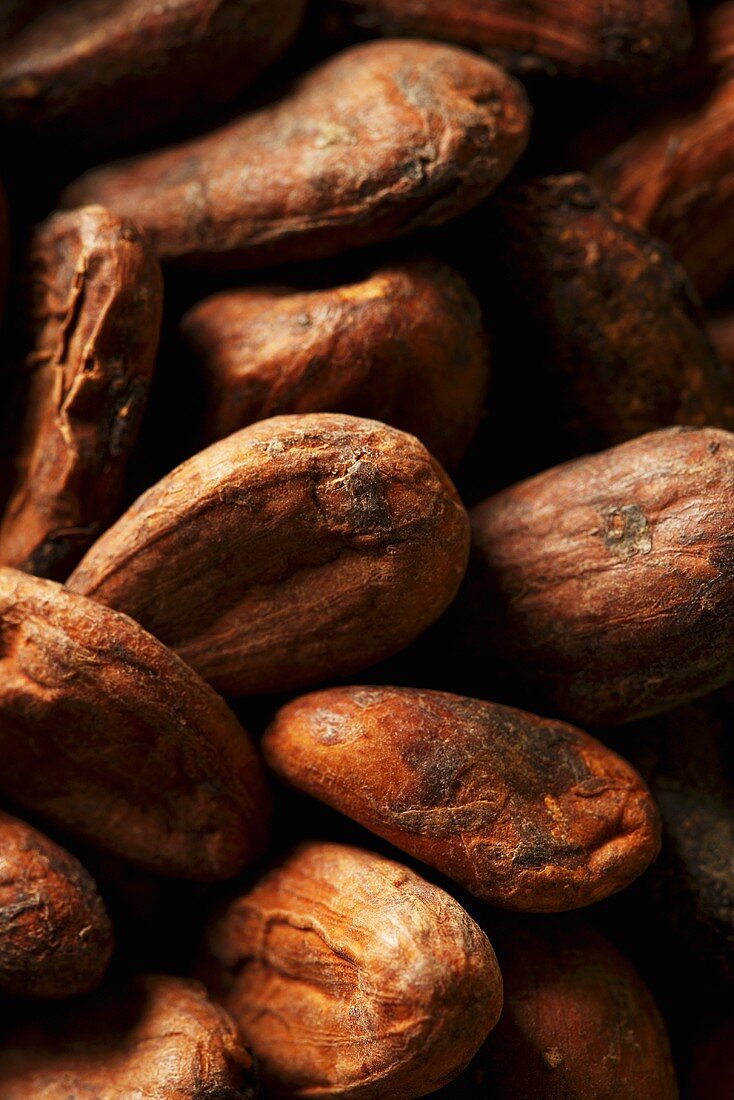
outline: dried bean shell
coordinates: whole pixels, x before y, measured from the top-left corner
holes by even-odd
[[[472,510],[474,549],[465,593],[463,629],[469,634],[475,660],[525,682],[568,719],[586,724],[613,724],[660,712],[722,686],[734,677],[734,434],[716,429],[671,428],[648,434],[604,452],[569,462],[500,492]]]
[[[96,201],[133,220],[147,232],[160,258],[219,267],[242,267],[313,259],[386,240],[420,226],[440,224],[472,207],[494,189],[521,155],[528,137],[529,111],[522,87],[494,65],[470,53],[448,46],[400,40],[368,43],[335,56],[301,79],[284,98],[196,140],[89,171],[66,190],[62,202],[69,207]]]
[[[113,935],[109,918],[92,878],[72,855],[34,828],[17,818],[0,811],[0,988],[11,995],[56,998],[70,997],[90,991],[101,981],[112,951]]]
[[[462,278],[446,266],[431,262],[413,263],[383,268],[361,282],[309,292],[280,287],[250,288],[221,292],[191,308],[182,321],[182,331],[204,381],[207,397],[204,434],[210,442],[255,421],[283,413],[333,411],[375,418],[417,435],[440,462],[454,466],[464,453],[481,418],[486,389],[488,352],[479,307]]]
[[[209,1000],[199,983],[162,975],[142,975],[108,989],[42,1021],[40,1026],[28,1027],[6,1035],[0,1053],[0,1090],[4,1100],[148,1100],[247,1100],[253,1097],[251,1061],[230,1018]]]
[[[243,694],[284,690],[352,672],[399,650],[433,622],[451,601],[463,576],[468,548],[467,516],[449,479],[416,438],[374,421],[333,414],[305,414],[272,418],[239,431],[188,460],[143,495],[93,547],[68,581],[70,588],[128,613],[173,649],[222,692]]]
[[[207,880],[235,875],[262,847],[269,803],[259,762],[245,731],[220,698],[195,673],[131,619],[50,582],[4,568],[0,572],[0,788],[20,804],[95,845],[164,874]]]
[[[502,983],[492,947],[477,925],[450,896],[395,862],[344,845],[311,843],[301,846],[287,861],[232,903],[207,932],[208,965],[224,992],[224,1001],[262,1067],[264,1078],[278,1096],[409,1100],[435,1090],[463,1067],[496,1022],[502,1006]]]
[[[345,687],[314,693],[293,701],[280,710],[262,742],[267,762],[280,779],[328,803],[402,849],[448,875],[482,899],[503,907],[540,911],[556,911],[590,904],[626,886],[647,868],[659,848],[659,819],[648,791],[633,767],[599,742],[572,726],[503,706],[434,691],[384,687]]]
[[[62,580],[115,514],[122,493],[127,459],[136,441],[146,403],[158,344],[163,290],[160,269],[143,236],[133,226],[98,206],[52,216],[33,234],[28,259],[26,303],[28,323],[20,382],[20,421],[13,464],[14,482],[0,527],[0,563]]]

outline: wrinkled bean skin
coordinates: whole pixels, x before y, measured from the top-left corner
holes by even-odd
[[[272,418],[241,430],[188,460],[143,495],[91,549],[67,583],[71,589],[129,614],[174,650],[218,690],[228,694],[254,694],[286,690],[355,671],[401,649],[439,616],[455,595],[465,569],[469,537],[467,516],[449,479],[416,438],[374,421],[333,414],[307,414]]]
[[[0,788],[18,803],[94,845],[160,873],[208,881],[234,875],[263,848],[268,815],[268,796],[257,756],[242,727],[220,698],[172,653],[125,616],[76,595],[49,581],[4,568],[0,573]]]
[[[205,109],[227,102],[249,85],[277,59],[293,39],[303,11],[303,0],[169,0],[159,5],[143,0],[66,0],[62,3],[38,3],[25,19],[20,16],[0,45],[0,118],[19,135],[30,133],[36,138],[51,138],[99,153],[159,132],[184,117],[198,117]]]
[[[92,207],[53,216],[36,229],[30,244],[26,276],[27,331],[24,335],[25,352],[19,383],[20,413],[10,497],[0,524],[0,563],[54,579],[64,579],[116,512],[124,485],[126,462],[138,435],[153,372],[161,321],[163,287],[159,265],[138,229],[102,208]]]
[[[16,817],[0,811],[0,989],[15,996],[57,998],[76,996],[95,988],[101,981],[112,951],[113,933],[109,918],[92,878],[73,856],[37,830]]]
[[[62,201],[66,207],[98,201],[144,228],[161,259],[218,268],[255,267],[275,263],[312,260],[384,241],[422,226],[441,224],[474,206],[497,186],[523,152],[528,136],[529,110],[522,87],[491,63],[460,49],[426,42],[393,41],[368,43],[343,52],[306,75],[278,103],[255,111],[203,137],[173,147],[91,170],[66,189]]]
[[[388,35],[407,34],[456,42],[490,55],[505,67],[525,74],[540,71],[553,75],[558,73],[621,86],[649,82],[660,77],[683,56],[692,39],[687,6],[679,0],[623,0],[612,7],[589,0],[529,0],[520,4],[512,0],[331,0],[334,12],[362,28]]]
[[[579,921],[546,920],[525,925],[518,921],[501,929],[490,926],[498,944],[498,956],[505,981],[505,1004],[502,1019],[464,1076],[437,1094],[437,1100],[490,1100],[504,1096],[528,1100],[678,1100],[678,1088],[665,1026],[652,997],[635,969],[606,939]]]
[[[512,681],[521,680],[568,720],[590,725],[615,724],[664,711],[728,683],[734,674],[734,434],[716,429],[669,428],[554,468],[496,494],[472,510],[473,552],[462,602],[465,629],[479,667],[501,668]]]
[[[40,1026],[28,1027],[6,1035],[0,1053],[0,1088],[4,1100],[114,1100],[253,1100],[251,1061],[229,1016],[209,1001],[200,983],[163,975],[141,975],[113,986],[41,1021]]]
[[[207,394],[204,434],[209,443],[255,421],[282,414],[328,411],[347,413],[381,420],[416,435],[441,463],[454,467],[467,449],[482,414],[487,385],[488,350],[478,304],[460,276],[444,265],[425,261],[383,268],[361,282],[317,291],[263,287],[221,292],[193,307],[182,320],[182,331],[204,381]]]
[[[722,366],[706,334],[700,306],[684,272],[664,244],[634,227],[608,200],[595,182],[581,173],[539,178],[504,193],[496,224],[500,236],[499,261],[502,281],[508,283],[507,307],[496,323],[507,325],[504,340],[509,375],[510,357],[533,365],[521,372],[513,398],[520,402],[527,391],[528,373],[537,389],[538,432],[553,436],[554,451],[562,458],[620,443],[653,430],[675,424],[734,428],[734,379]]]
[[[409,1100],[434,1090],[461,1070],[497,1021],[502,1006],[502,982],[491,945],[475,923],[451,897],[395,862],[343,844],[307,843],[228,907],[207,930],[205,968],[258,1060],[266,1083],[279,1096]]]
[[[382,687],[342,687],[318,692],[296,699],[278,712],[262,743],[267,762],[280,779],[324,801],[455,880],[483,900],[509,909],[556,911],[590,904],[626,886],[647,867],[659,848],[659,821],[655,806],[639,776],[624,760],[578,729],[510,708],[435,691]]]

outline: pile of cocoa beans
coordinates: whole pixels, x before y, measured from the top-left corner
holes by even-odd
[[[0,0],[0,350],[0,1100],[577,1100],[733,1100],[734,1064],[734,0]]]

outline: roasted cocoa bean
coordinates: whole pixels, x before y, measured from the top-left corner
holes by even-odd
[[[206,108],[228,102],[264,72],[283,52],[295,35],[304,7],[304,0],[169,0],[164,4],[151,4],[144,0],[65,0],[61,3],[31,3],[28,15],[19,14],[10,34],[0,44],[0,117],[19,134],[58,139],[95,152],[128,143],[202,113]]]
[[[571,726],[510,708],[439,692],[383,687],[345,687],[318,692],[291,702],[277,714],[262,743],[268,764],[278,777],[335,807],[403,850],[445,873],[483,900],[511,909],[558,911],[592,903],[626,886],[647,867],[659,848],[659,822],[653,801],[637,773],[622,759],[594,739]]]
[[[498,938],[498,954],[505,982],[505,1004],[502,1018],[465,1075],[436,1096],[442,1100],[487,1100],[505,1096],[525,1100],[673,1100],[677,1100],[678,1090],[666,1029],[650,993],[631,964],[605,938],[576,920],[548,919],[541,924],[515,924],[502,930],[492,929]]]
[[[401,649],[439,616],[454,596],[464,572],[468,548],[468,518],[450,481],[416,438],[373,421],[332,414],[305,414],[272,418],[250,426],[194,456],[148,491],[93,547],[69,580],[69,588],[126,612],[151,631],[222,692],[241,694],[286,690],[355,671]]]
[[[268,800],[257,756],[244,730],[222,700],[179,659],[128,617],[70,592],[55,583],[4,568],[0,572],[0,788],[20,804],[87,841],[164,874],[207,880],[235,875],[264,845]]]
[[[312,259],[383,241],[421,226],[440,224],[472,207],[493,190],[515,164],[527,141],[529,113],[522,87],[494,65],[468,52],[425,42],[393,41],[369,43],[343,52],[304,77],[277,104],[260,109],[201,138],[89,172],[69,187],[62,200],[67,207],[96,202],[132,219],[148,233],[160,258],[218,267],[241,267]]]
[[[401,865],[358,849],[336,844],[307,843],[243,895],[235,899],[207,931],[207,968],[276,1095],[402,1100],[423,1096],[453,1077],[465,1065],[499,1017],[502,1004],[502,981],[491,944],[455,900]]]
[[[310,292],[278,287],[253,288],[221,292],[193,307],[182,320],[182,331],[206,386],[207,401],[203,436],[209,443],[258,420],[285,413],[332,411],[375,418],[417,435],[438,460],[451,467],[463,456],[481,418],[486,391],[488,350],[478,304],[460,276],[443,265],[431,262],[415,262],[381,269],[361,282]]]
[[[98,985],[108,964],[113,944],[113,932],[104,904],[91,877],[73,856],[37,830],[16,817],[0,812],[0,989],[15,996],[65,998],[87,992]]]
[[[538,179],[503,194],[499,218],[501,279],[507,288],[505,307],[493,324],[503,330],[500,370],[510,375],[516,362],[522,363],[510,401],[521,402],[530,384],[536,397],[537,432],[547,436],[551,460],[619,443],[670,424],[734,428],[734,377],[723,368],[707,336],[700,307],[685,274],[663,243],[636,229],[607,199],[591,178],[577,173]],[[495,403],[495,417],[507,423],[509,409]]]
[[[649,434],[599,454],[572,461],[498,493],[472,510],[473,553],[462,605],[464,624],[477,662],[501,670],[514,681],[522,679],[561,714],[583,724],[613,724],[664,711],[727,683],[734,675],[734,434],[714,429],[671,428]]]
[[[169,1098],[177,1100],[249,1100],[253,1097],[251,1060],[227,1014],[209,1001],[199,983],[162,975],[142,975],[121,983],[45,1019],[40,1026],[24,1028],[5,1036],[0,1053],[0,1088],[4,1100],[68,1100],[72,1097],[106,1100]]]
[[[0,523],[0,563],[62,580],[116,513],[123,488],[126,463],[139,431],[157,352],[162,306],[161,271],[144,238],[132,225],[98,206],[54,215],[35,231],[30,245],[27,271],[25,355],[20,368],[20,425],[16,442],[10,498]]]
[[[702,102],[693,106],[685,100],[679,110],[652,119],[644,128],[604,158],[596,167],[596,175],[618,206],[632,221],[666,242],[677,261],[683,265],[699,292],[706,297],[721,289],[734,271],[734,80],[730,78],[714,85]]]

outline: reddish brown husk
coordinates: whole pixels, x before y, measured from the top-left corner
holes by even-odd
[[[388,35],[410,34],[456,42],[490,55],[505,67],[527,74],[539,70],[552,75],[559,73],[617,85],[646,84],[661,77],[684,56],[692,38],[687,5],[680,0],[623,0],[613,5],[598,4],[591,0],[527,0],[519,5],[516,0],[423,0],[407,3],[403,0],[330,0],[335,16],[352,20],[358,27]]]
[[[734,428],[734,384],[730,373],[724,370],[704,330],[701,309],[682,268],[675,263],[666,245],[634,227],[606,198],[600,188],[586,175],[572,174],[538,179],[504,194],[499,219],[500,241],[498,261],[502,280],[509,287],[507,308],[496,323],[507,327],[504,344],[508,375],[514,369],[519,377],[513,398],[521,402],[531,383],[543,431],[554,434],[559,457],[569,457],[568,439],[578,450],[603,448],[671,424]]]
[[[565,724],[503,706],[434,691],[384,687],[344,687],[303,696],[279,710],[262,743],[267,762],[280,779],[328,803],[412,855],[445,873],[482,899],[507,908],[553,912],[590,904],[624,887],[645,870],[659,849],[659,818],[641,777],[620,757],[583,732]]]
[[[612,724],[663,711],[725,684],[734,677],[734,434],[714,429],[671,428],[649,434],[599,454],[569,462],[505,490],[477,506],[472,512],[473,550],[462,607],[474,657],[487,669],[503,668],[512,679],[521,680],[561,714],[582,724]]]
[[[0,988],[11,995],[56,998],[75,996],[95,988],[103,977],[113,947],[113,933],[109,918],[92,878],[72,855],[38,831],[19,819],[0,811]]]
[[[709,296],[722,288],[734,270],[734,80],[730,78],[713,86],[701,103],[693,107],[685,100],[680,108],[652,121],[628,141],[613,151],[597,166],[596,175],[614,201],[630,219],[667,243],[676,259],[681,263],[702,295]]]
[[[160,873],[208,881],[234,875],[263,847],[268,815],[268,797],[257,756],[244,730],[222,700],[184,663],[130,619],[48,581],[7,569],[0,570],[0,788],[16,801],[89,842]]]
[[[303,0],[169,0],[164,4],[152,4],[147,0],[70,0],[61,3],[35,1],[35,11],[18,17],[0,45],[0,117],[19,133],[30,132],[35,139],[53,137],[98,153],[201,114],[208,107],[227,102],[256,79],[279,56],[294,37],[303,11]]]
[[[331,411],[375,418],[417,435],[438,460],[451,467],[463,456],[482,415],[487,384],[488,352],[479,306],[461,277],[443,264],[425,261],[382,268],[361,282],[308,292],[278,286],[220,292],[190,309],[181,326],[208,392],[203,435],[209,443],[258,420],[284,413]]]
[[[60,1012],[48,1015],[39,1026],[25,1027],[4,1035],[0,1056],[0,1092],[4,1100],[69,1100],[73,1097],[107,1100],[142,1098],[174,1100],[250,1100],[253,1096],[251,1059],[238,1036],[233,1022],[220,1008],[211,1003],[199,983],[162,975],[143,975],[115,985]]]
[[[467,516],[449,479],[416,438],[374,421],[333,414],[306,414],[273,418],[245,428],[188,460],[152,488],[96,543],[69,580],[70,588],[126,612],[181,655],[201,675],[225,693],[242,694],[287,690],[353,672],[402,649],[441,614],[454,596],[465,570],[469,537]]]
[[[24,356],[17,382],[20,420],[13,463],[13,487],[0,527],[0,563],[62,580],[116,513],[123,488],[126,462],[136,441],[152,375],[160,329],[163,287],[159,265],[141,234],[133,226],[98,206],[53,216],[35,231],[30,246],[26,275],[27,327]]]
[[[631,964],[604,938],[577,920],[548,918],[542,922],[522,923],[516,920],[505,928],[492,928],[505,983],[505,1003],[502,1018],[466,1074],[436,1097],[441,1100],[492,1100],[504,1096],[530,1100],[677,1100],[678,1089],[664,1024],[648,990]]]
[[[208,930],[206,968],[261,1066],[264,1077],[277,1096],[409,1100],[435,1090],[461,1070],[498,1019],[502,1004],[502,982],[492,947],[477,925],[451,897],[399,864],[359,849],[334,844],[308,843],[229,906]]]
[[[491,63],[461,49],[423,42],[393,41],[363,44],[330,59],[299,81],[283,99],[193,141],[90,171],[69,187],[62,200],[67,207],[99,201],[147,230],[157,254],[165,259],[201,263],[214,267],[250,266],[311,259],[386,240],[420,226],[439,224],[471,208],[494,189],[521,155],[528,137],[529,109],[522,87]]]

